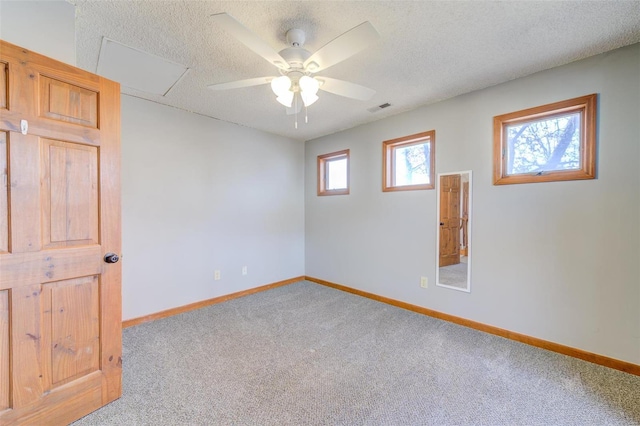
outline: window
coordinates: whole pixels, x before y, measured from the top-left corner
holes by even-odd
[[[435,130],[425,132],[383,142],[383,192],[391,191],[433,189],[435,185],[434,171],[435,159]]]
[[[349,149],[341,151],[318,156],[318,195],[342,195],[349,194]]]
[[[585,179],[595,179],[597,94],[577,98],[494,117],[494,185]]]

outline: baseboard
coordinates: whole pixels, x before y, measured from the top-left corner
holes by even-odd
[[[125,328],[167,317],[176,315],[208,306],[256,293],[287,285],[304,280],[304,276],[300,276],[285,280],[238,292],[205,300],[182,306],[162,311],[141,317],[126,320],[122,322],[122,327]]]
[[[312,277],[306,276],[305,279],[309,281],[364,297],[411,311],[481,331],[530,345],[576,358],[635,375],[640,376],[640,365],[627,362],[548,341],[518,333],[459,317],[389,298],[366,292]]]

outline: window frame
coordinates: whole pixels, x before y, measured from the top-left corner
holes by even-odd
[[[494,117],[493,131],[494,135],[493,184],[498,185],[592,179],[596,179],[596,135],[597,113],[597,93],[505,114]],[[571,170],[544,171],[518,174],[506,174],[507,164],[507,145],[505,128],[509,125],[530,122],[567,114],[580,112],[580,168]]]
[[[426,190],[435,189],[435,130],[428,131],[390,140],[383,141],[383,165],[382,176],[383,180],[382,187],[383,192],[419,190]],[[395,184],[395,163],[394,158],[395,149],[407,146],[415,145],[425,143],[429,143],[430,147],[428,160],[430,166],[429,183],[423,184],[405,185],[399,186]]]
[[[317,156],[317,196],[342,195],[348,195],[350,192],[350,150],[348,149],[343,150]],[[338,189],[326,189],[327,177],[327,163],[343,159],[344,157],[347,161],[346,180],[347,187]]]

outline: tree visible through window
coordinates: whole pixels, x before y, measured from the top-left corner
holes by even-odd
[[[494,184],[523,183],[542,181],[587,179],[595,178],[595,126],[596,94],[583,97],[495,117],[494,122]]]
[[[383,191],[413,190],[420,189],[434,189],[435,131],[430,131],[383,142]]]
[[[396,186],[414,185],[421,184],[430,184],[430,166],[429,162],[430,154],[430,144],[426,142],[407,146],[396,147],[394,151],[395,162],[394,166],[395,172],[394,177]]]
[[[580,168],[580,113],[573,113],[549,119],[516,125],[507,125],[507,134],[508,152],[507,159],[507,175],[545,171],[575,170]]]

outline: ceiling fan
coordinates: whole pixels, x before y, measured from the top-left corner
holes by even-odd
[[[278,102],[287,107],[287,114],[297,114],[304,104],[305,108],[318,100],[317,91],[321,90],[342,96],[359,100],[369,100],[376,92],[372,89],[349,82],[322,76],[313,76],[313,74],[320,72],[358,53],[377,40],[380,36],[371,23],[366,21],[337,37],[313,53],[303,48],[305,40],[305,32],[300,29],[292,29],[286,32],[286,39],[289,46],[278,53],[268,44],[226,12],[212,15],[214,22],[252,50],[278,68],[280,76],[267,76],[210,85],[207,87],[213,90],[223,90],[270,84]]]

